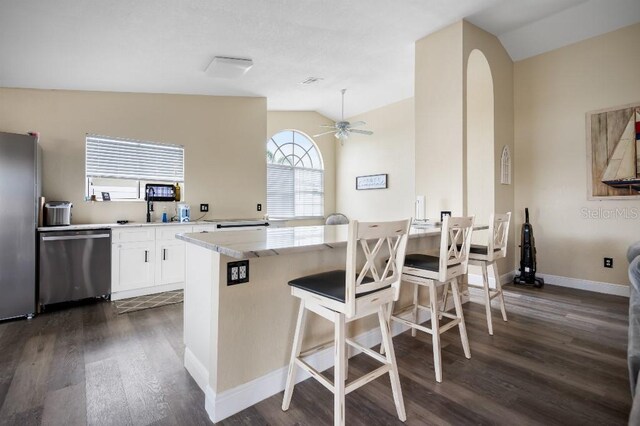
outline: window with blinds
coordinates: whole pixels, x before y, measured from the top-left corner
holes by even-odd
[[[144,199],[144,184],[149,183],[184,183],[184,147],[176,145],[92,135],[86,135],[86,168],[87,196],[89,198],[94,195],[97,200],[102,200],[102,192],[109,192],[111,200],[133,200]]]
[[[277,218],[299,218],[322,217],[324,213],[324,173],[321,155],[314,142],[308,137],[300,132],[293,130],[286,130],[276,134],[267,143],[267,210],[270,217]]]

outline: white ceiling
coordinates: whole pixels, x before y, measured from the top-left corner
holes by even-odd
[[[347,88],[345,115],[350,116],[413,96],[414,41],[463,18],[498,36],[514,59],[521,59],[640,21],[640,0],[386,0],[108,0],[0,0],[0,87],[9,87],[246,96],[267,96],[269,110],[314,110],[334,119],[340,116],[340,88]],[[236,80],[217,79],[205,74],[205,69],[215,55],[253,58],[254,66],[247,74]],[[320,83],[304,87],[298,83],[311,76],[324,78]]]

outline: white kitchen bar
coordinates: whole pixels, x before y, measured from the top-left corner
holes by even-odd
[[[205,393],[207,411],[212,421],[217,422],[283,390],[299,301],[292,296],[287,282],[298,277],[336,269],[344,269],[348,225],[331,226],[311,226],[223,232],[180,234],[176,237],[186,242],[186,274],[184,312],[185,367]],[[313,316],[308,320],[303,350],[330,342],[326,350],[318,352],[309,362],[321,371],[333,364],[332,347],[333,330],[330,323]],[[437,247],[441,229],[433,226],[411,230],[407,253],[423,252]],[[366,348],[380,343],[379,329],[374,317],[355,322],[349,330],[349,335]],[[227,264],[241,259],[249,259],[249,281],[242,284],[228,285]],[[400,307],[410,303],[410,291],[404,287],[399,301]],[[398,324],[394,324],[395,334],[403,330]],[[299,372],[298,381],[307,377]]]

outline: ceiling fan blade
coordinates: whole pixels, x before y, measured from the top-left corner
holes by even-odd
[[[332,134],[335,133],[335,130],[329,130],[331,131],[327,131],[319,134],[313,135],[314,138],[317,137],[323,136],[328,134]]]
[[[373,133],[372,131],[366,130],[350,129],[350,132],[355,133],[367,135],[372,135]]]
[[[350,123],[350,127],[357,127],[362,126],[368,124],[364,121],[355,121],[357,122]]]
[[[336,128],[336,125],[334,124],[332,125],[319,125],[319,127],[324,128]]]

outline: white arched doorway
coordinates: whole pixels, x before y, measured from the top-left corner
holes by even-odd
[[[494,100],[493,81],[490,66],[485,56],[480,50],[474,49],[470,54],[467,62],[466,87],[466,208],[467,214],[476,216],[475,222],[479,224],[488,224],[490,215],[494,212],[495,198],[494,136]],[[483,241],[478,241],[486,244],[486,235]]]

